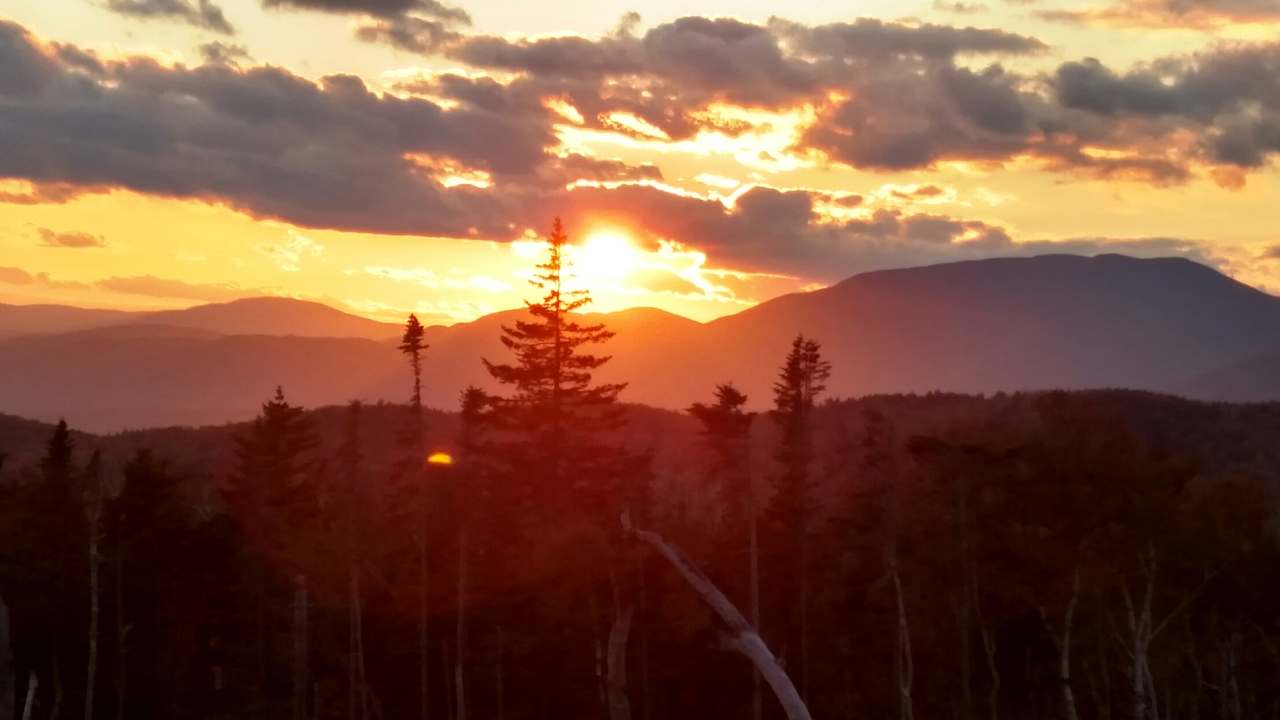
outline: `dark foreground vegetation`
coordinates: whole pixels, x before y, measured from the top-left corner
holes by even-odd
[[[277,392],[252,423],[222,428],[155,430],[102,438],[43,427],[39,453],[29,452],[32,425],[0,422],[9,467],[0,471],[0,718],[520,719],[839,718],[1110,718],[1138,720],[1280,718],[1280,562],[1273,513],[1280,464],[1280,406],[1211,405],[1134,392],[898,396],[834,402],[821,396],[831,366],[811,339],[783,348],[771,411],[756,418],[731,384],[711,389],[683,415],[618,404],[620,386],[593,384],[590,373],[608,359],[589,352],[611,334],[569,316],[586,298],[561,291],[559,253],[554,248],[528,319],[505,331],[510,358],[489,358],[504,396],[460,389],[458,413],[427,412],[420,405],[424,343],[416,319],[404,331],[407,404],[301,410]],[[769,651],[752,653],[756,627]]]

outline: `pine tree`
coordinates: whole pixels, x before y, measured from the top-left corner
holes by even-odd
[[[224,499],[244,534],[250,556],[246,557],[254,583],[253,590],[256,643],[255,716],[277,715],[266,707],[270,678],[272,650],[268,625],[278,614],[272,601],[279,594],[271,582],[274,578],[268,573],[273,562],[287,567],[292,564],[299,529],[314,513],[314,488],[308,480],[315,461],[308,456],[319,445],[303,409],[288,403],[281,388],[277,387],[274,397],[262,406],[262,411],[245,432],[235,437],[236,468],[224,488]]]
[[[568,240],[558,217],[548,238],[548,256],[530,283],[544,295],[539,302],[525,302],[531,318],[503,327],[502,342],[516,357],[514,365],[483,361],[495,380],[514,389],[514,394],[498,403],[495,416],[501,427],[520,439],[506,449],[517,466],[535,470],[546,485],[537,489],[540,503],[564,503],[570,490],[590,491],[588,484],[615,455],[599,440],[602,433],[621,424],[615,401],[626,383],[592,384],[593,373],[611,358],[585,352],[587,347],[605,343],[615,335],[602,324],[583,324],[573,315],[592,301],[586,289],[567,289],[568,270],[564,253]]]
[[[759,566],[757,509],[754,484],[750,469],[750,430],[755,414],[743,410],[748,398],[731,384],[717,385],[714,404],[695,403],[687,410],[703,425],[703,436],[717,460],[715,471],[719,478],[730,522],[726,523],[730,546],[736,546],[741,540],[743,525],[748,539],[748,588],[750,620],[755,631],[760,632]],[[759,673],[753,670],[752,719],[759,720],[762,710],[761,679]]]
[[[823,392],[831,369],[830,363],[822,359],[820,343],[798,334],[774,384],[774,408],[769,415],[779,427],[781,437],[774,458],[781,470],[774,478],[775,492],[767,511],[775,534],[774,572],[795,573],[796,598],[782,602],[793,616],[786,625],[788,642],[784,644],[799,670],[801,694],[808,698],[808,632],[811,518],[814,511],[812,468],[814,458],[813,413],[817,397]],[[779,585],[775,580],[775,587],[792,586],[791,581]]]
[[[417,529],[419,572],[419,603],[418,632],[420,720],[428,720],[430,712],[429,682],[428,569],[428,515],[429,511],[427,477],[421,466],[425,462],[424,439],[424,424],[421,391],[421,358],[428,346],[424,341],[424,328],[413,313],[408,318],[399,348],[409,360],[412,373],[411,413],[406,442],[410,452],[406,468],[406,478],[411,484],[410,492],[418,495],[419,525]]]
[[[581,620],[583,607],[589,610],[591,621],[579,641],[571,643],[573,649],[594,647],[597,662],[594,692],[615,719],[625,715],[625,686],[619,686],[614,660],[619,654],[609,652],[609,683],[598,659],[605,657],[603,638],[596,630],[603,621],[598,610],[611,603],[615,611],[612,646],[624,650],[631,617],[631,599],[620,588],[617,520],[626,496],[622,483],[625,454],[610,443],[607,433],[620,427],[622,420],[616,399],[624,383],[593,383],[593,374],[611,358],[587,352],[590,347],[607,342],[614,335],[603,324],[582,322],[575,314],[591,301],[586,290],[571,290],[565,252],[568,240],[558,217],[548,238],[548,254],[530,283],[543,294],[538,302],[526,302],[530,318],[502,328],[501,342],[516,356],[513,364],[498,364],[485,359],[485,367],[499,383],[513,388],[513,395],[496,400],[493,417],[505,440],[499,447],[510,481],[520,484],[513,496],[513,519],[535,529],[522,553],[520,572],[540,583],[550,609],[563,615],[547,622],[562,626]],[[563,693],[569,698],[591,692],[585,685],[577,686],[541,687],[542,702],[574,702],[548,699],[546,695]],[[563,646],[540,652],[536,663],[565,656],[566,671],[573,666]]]
[[[467,610],[471,581],[471,554],[479,534],[482,546],[486,538],[476,523],[488,475],[484,466],[485,442],[483,435],[492,401],[481,388],[470,386],[461,393],[460,404],[459,465],[455,482],[454,495],[456,508],[457,542],[455,642],[456,646],[454,675],[456,720],[467,720],[466,672],[469,634]]]

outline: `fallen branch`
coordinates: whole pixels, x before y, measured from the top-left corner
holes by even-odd
[[[655,533],[632,527],[628,513],[624,512],[621,518],[622,527],[628,534],[650,546],[669,562],[709,607],[720,617],[731,633],[727,645],[747,657],[754,665],[772,689],[790,720],[812,720],[809,710],[788,675],[754,628],[720,590],[676,547]]]

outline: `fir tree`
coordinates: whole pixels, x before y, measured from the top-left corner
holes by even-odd
[[[288,403],[282,389],[278,387],[273,399],[263,405],[261,413],[245,432],[235,437],[236,467],[224,489],[224,499],[244,534],[249,554],[243,560],[249,567],[253,585],[250,591],[255,605],[253,612],[257,641],[254,715],[278,715],[267,708],[269,688],[279,685],[271,681],[269,673],[275,668],[268,625],[277,625],[278,607],[272,602],[280,594],[277,580],[296,564],[294,556],[300,528],[314,516],[314,488],[308,477],[315,464],[309,456],[318,444],[303,409]],[[272,564],[280,566],[274,576],[270,572]]]
[[[731,384],[717,385],[714,404],[695,403],[687,410],[703,425],[703,436],[716,458],[715,473],[719,478],[729,519],[725,524],[725,536],[730,548],[739,547],[744,533],[748,540],[747,589],[751,622],[756,631],[760,630],[759,564],[757,506],[754,484],[750,469],[750,429],[756,413],[743,411],[748,398]],[[752,719],[759,720],[762,712],[761,678],[758,672],[753,672]]]
[[[517,466],[537,472],[547,485],[538,489],[541,502],[559,502],[569,490],[586,490],[590,478],[597,477],[614,454],[600,441],[601,432],[616,428],[621,420],[614,403],[626,383],[592,384],[593,373],[611,358],[586,352],[588,347],[605,343],[615,335],[602,324],[584,324],[573,316],[592,301],[586,289],[569,289],[565,250],[568,240],[558,217],[548,238],[548,256],[530,283],[544,294],[539,302],[525,302],[531,318],[503,328],[501,342],[516,356],[513,365],[484,361],[486,368],[499,383],[512,387],[515,393],[497,403],[495,419],[519,440],[506,449]]]
[[[808,697],[808,676],[810,552],[811,517],[814,511],[812,468],[814,458],[813,415],[816,399],[824,390],[832,366],[822,358],[820,344],[815,340],[798,334],[774,384],[774,408],[770,414],[780,431],[781,437],[774,457],[781,470],[774,478],[775,492],[767,511],[774,531],[774,571],[786,578],[787,582],[770,582],[776,587],[796,587],[796,598],[778,600],[786,617],[784,646],[798,668],[802,696]]]

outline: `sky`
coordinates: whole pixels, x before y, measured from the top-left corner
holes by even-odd
[[[414,311],[426,322],[453,323],[519,305],[553,217],[565,219],[577,283],[592,291],[597,311],[651,305],[705,322],[785,293],[819,288],[860,272],[957,260],[1056,252],[1190,257],[1264,290],[1280,291],[1276,154],[1280,153],[1280,0],[956,0],[776,3],[751,0],[550,2],[386,0],[0,0],[0,301],[147,310],[274,295],[321,301],[350,312],[395,322]]]

